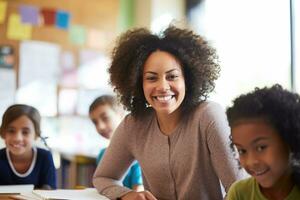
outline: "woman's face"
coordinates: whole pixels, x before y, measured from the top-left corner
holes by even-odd
[[[170,114],[179,108],[183,101],[185,96],[185,81],[183,71],[181,66],[177,59],[172,55],[170,53],[158,50],[152,53],[147,59],[144,65],[143,74],[143,87],[144,95],[147,101],[155,110],[157,114]]]
[[[3,140],[4,138],[6,146],[13,157],[14,156],[23,156],[31,153],[32,151],[32,146],[36,137],[36,135],[34,125],[30,118],[29,119],[26,115],[22,115],[13,121],[8,125],[4,131],[3,136]]]

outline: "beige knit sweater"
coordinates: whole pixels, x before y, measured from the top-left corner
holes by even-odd
[[[110,144],[102,160],[96,170],[93,181],[94,185],[100,193],[111,199],[115,199],[129,192],[130,189],[120,186],[120,180],[134,159],[138,160],[142,169],[145,189],[149,190],[157,199],[182,200],[216,200],[223,199],[220,184],[220,180],[226,191],[235,180],[242,178],[242,172],[238,171],[237,163],[233,158],[232,154],[229,147],[229,136],[230,132],[224,111],[218,104],[211,102],[206,102],[201,104],[188,116],[178,124],[174,132],[169,136],[163,135],[160,130],[156,119],[155,112],[151,109],[145,113],[146,117],[141,120],[135,120],[130,114],[125,118],[116,131]]]

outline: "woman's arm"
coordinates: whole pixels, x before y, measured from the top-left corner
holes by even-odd
[[[158,200],[148,191],[144,191],[140,192],[130,192],[120,198],[122,200]]]
[[[93,183],[98,192],[106,196],[111,199],[115,199],[119,198],[132,191],[131,189],[121,186],[121,180],[124,174],[133,161],[134,158],[131,152],[131,146],[132,140],[135,140],[135,133],[130,127],[130,121],[126,117],[119,126],[113,136],[111,142],[104,155],[94,174]]]
[[[231,184],[245,176],[244,172],[238,168],[238,162],[233,158],[233,153],[230,148],[230,140],[229,138],[230,134],[230,130],[225,113],[221,106],[215,103],[209,103],[206,114],[209,119],[208,126],[206,130],[207,138],[207,142],[210,153],[212,164],[217,175],[221,181],[223,185],[226,192],[228,192],[229,188]]]

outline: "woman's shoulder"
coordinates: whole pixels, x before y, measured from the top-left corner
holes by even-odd
[[[194,119],[202,121],[207,121],[209,122],[216,119],[217,118],[221,117],[224,118],[225,116],[225,109],[219,104],[215,102],[211,101],[204,101],[195,106],[195,108],[191,111],[191,115],[193,118]]]
[[[129,127],[131,126],[135,128],[140,125],[145,125],[145,123],[150,122],[153,118],[155,115],[155,111],[154,113],[153,109],[147,109],[145,112],[143,117],[136,117],[134,116],[130,113],[126,115],[123,121],[124,125],[125,123],[128,128],[129,125]]]
[[[220,104],[216,102],[212,101],[204,101],[200,103],[196,106],[196,112],[200,112],[204,113],[216,111],[220,111],[220,110],[224,111],[224,110]]]

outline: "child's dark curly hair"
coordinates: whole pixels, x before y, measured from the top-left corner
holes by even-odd
[[[147,108],[142,86],[143,76],[143,67],[146,60],[152,52],[159,50],[167,52],[176,57],[182,66],[186,85],[186,95],[181,107],[183,111],[188,110],[207,98],[209,93],[214,89],[215,85],[214,81],[218,78],[220,69],[217,61],[217,57],[214,49],[200,36],[187,29],[180,29],[174,26],[170,26],[160,35],[151,34],[149,30],[142,28],[130,30],[120,36],[112,53],[112,63],[109,69],[111,83],[113,86],[126,110],[130,111],[135,117],[141,117]]]
[[[293,171],[293,178],[295,183],[300,187],[300,96],[297,94],[284,89],[278,84],[277,84],[269,88],[266,87],[261,89],[257,88],[252,92],[240,96],[233,101],[233,106],[227,109],[227,115],[230,127],[234,127],[237,122],[244,120],[258,118],[263,119],[277,130],[281,137],[288,145],[290,149],[291,166]],[[233,144],[231,144],[232,150],[233,148]]]

